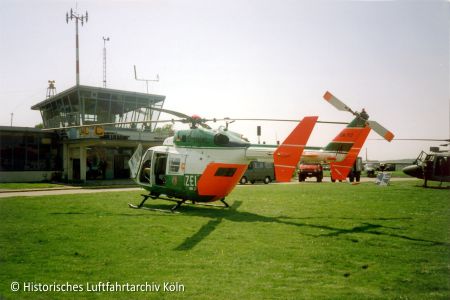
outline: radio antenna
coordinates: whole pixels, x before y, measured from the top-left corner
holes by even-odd
[[[87,24],[88,20],[88,12],[86,11],[84,15],[77,12],[77,5],[76,3],[76,8],[74,12],[71,8],[70,13],[66,11],[66,23],[68,23],[70,18],[70,20],[75,20],[76,34],[76,85],[79,86],[80,84],[80,74],[79,55],[79,48],[78,27],[78,23],[81,22],[82,27],[86,21]]]
[[[108,41],[111,39],[108,37],[103,37],[104,44],[103,51],[103,87],[106,88],[106,41]]]
[[[134,70],[135,80],[140,81],[145,81],[146,83],[146,88],[147,94],[149,93],[148,88],[148,83],[151,82],[159,82],[159,74],[156,75],[156,79],[141,79],[137,77],[137,74],[136,65],[134,65]]]

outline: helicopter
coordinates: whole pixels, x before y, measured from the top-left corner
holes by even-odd
[[[438,147],[431,147],[430,150],[431,153],[427,153],[422,151],[412,165],[405,167],[402,171],[407,175],[421,179],[424,179],[423,187],[428,187],[428,181],[436,181],[440,182],[439,186],[441,187],[443,182],[450,182],[450,151],[448,150],[440,151]],[[450,141],[450,140],[434,140],[437,141]]]
[[[155,146],[144,151],[140,144],[129,161],[131,176],[138,184],[150,193],[142,194],[143,200],[137,205],[129,204],[129,208],[159,210],[143,206],[149,198],[177,202],[169,211],[174,213],[182,204],[195,204],[225,207],[229,207],[225,199],[237,184],[245,172],[250,161],[255,160],[274,162],[276,180],[280,182],[289,182],[301,158],[311,161],[330,162],[332,178],[345,179],[371,129],[390,142],[394,138],[393,134],[375,121],[371,121],[365,111],[355,112],[330,93],[326,91],[324,99],[339,110],[351,112],[355,117],[325,148],[305,146],[316,123],[336,123],[340,124],[344,122],[333,122],[319,121],[317,116],[305,116],[280,145],[253,145],[239,133],[228,130],[228,124],[235,121],[257,120],[274,121],[295,121],[293,120],[267,119],[203,119],[196,115],[190,117],[182,113],[165,109],[157,109],[181,118],[178,122],[191,124],[189,129],[176,131],[174,136],[165,139],[162,146]],[[206,122],[225,121],[227,125],[213,130]],[[212,202],[221,201],[220,205],[212,204]]]
[[[199,116],[193,116],[188,119],[191,125],[189,130],[178,130],[173,137],[166,138],[161,146],[152,147],[143,152],[142,146],[139,146],[129,161],[131,176],[138,184],[149,192],[138,205],[129,204],[129,208],[142,208],[147,198],[169,200],[177,203],[169,210],[173,212],[185,203],[229,207],[224,198],[231,192],[247,169],[248,164],[251,160],[273,158],[278,181],[289,181],[295,169],[302,152],[313,129],[318,117],[304,117],[283,143],[277,148],[273,149],[265,147],[254,146],[244,137],[223,127],[212,129]],[[216,201],[220,201],[222,205],[207,204]]]

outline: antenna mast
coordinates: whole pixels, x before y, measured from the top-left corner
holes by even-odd
[[[56,93],[55,80],[48,80],[49,85],[47,89],[46,99],[47,97],[47,99],[55,95],[56,95]]]
[[[134,65],[134,68],[135,80],[140,81],[145,81],[146,83],[146,87],[147,93],[148,95],[148,84],[150,81],[155,82],[159,82],[159,74],[156,75],[156,79],[139,79],[137,76],[136,65]]]
[[[78,27],[78,21],[81,21],[81,25],[84,26],[84,22],[88,23],[88,13],[86,10],[85,15],[81,15],[71,9],[69,15],[69,12],[66,12],[66,23],[68,23],[69,19],[71,20],[75,19],[76,35],[76,85],[79,86],[80,82],[80,77],[79,72],[80,74],[79,59],[79,48]]]
[[[103,87],[106,88],[106,41],[108,41],[110,40],[109,37],[103,37],[104,44],[103,53]]]

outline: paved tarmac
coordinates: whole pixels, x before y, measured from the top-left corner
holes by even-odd
[[[80,188],[58,189],[47,189],[28,191],[16,191],[0,192],[0,198],[10,197],[37,196],[59,195],[70,194],[86,194],[90,193],[111,192],[118,192],[139,191],[144,189],[137,187],[132,187],[128,188],[106,188],[84,189]]]

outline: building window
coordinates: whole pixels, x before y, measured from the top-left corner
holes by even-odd
[[[53,171],[60,170],[62,165],[60,147],[56,142],[56,137],[39,133],[21,132],[0,132],[0,171]]]

